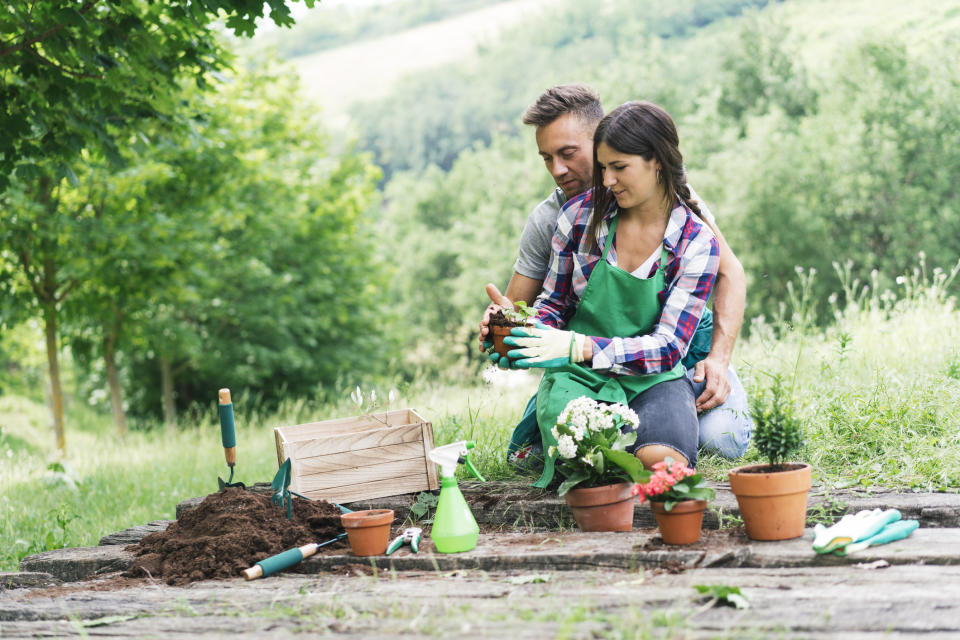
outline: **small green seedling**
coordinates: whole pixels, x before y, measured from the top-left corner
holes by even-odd
[[[757,394],[752,400],[751,413],[754,423],[753,443],[762,456],[767,459],[771,468],[782,471],[784,463],[803,446],[803,431],[801,421],[797,416],[793,397],[785,387],[783,379],[779,374],[773,377],[773,382],[768,393]]]
[[[738,609],[745,609],[749,607],[749,603],[747,599],[741,592],[740,588],[735,586],[721,585],[694,585],[694,587],[699,593],[707,596],[715,600],[715,604],[720,604],[734,607]]]
[[[537,313],[535,309],[529,306],[523,301],[518,301],[515,304],[513,309],[503,309],[503,315],[510,321],[517,324],[525,325],[530,320],[535,317]]]
[[[431,510],[436,508],[439,498],[435,495],[429,492],[423,491],[418,494],[416,502],[410,507],[411,519],[414,523],[421,522],[428,523],[432,520],[424,518],[430,514]]]

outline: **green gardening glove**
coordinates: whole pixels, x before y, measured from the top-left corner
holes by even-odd
[[[511,330],[511,334],[503,339],[506,344],[519,347],[508,352],[509,358],[515,362],[517,368],[556,368],[583,361],[583,347],[586,336],[575,332],[556,329],[539,324],[533,327],[516,327]]]
[[[483,348],[487,351],[489,360],[500,369],[517,369],[515,361],[500,355],[500,354],[493,350],[493,343],[488,341],[483,341]]]

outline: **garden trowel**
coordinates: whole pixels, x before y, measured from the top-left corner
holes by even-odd
[[[225,482],[222,478],[218,477],[218,483],[221,490],[227,487],[235,487],[246,488],[243,482],[233,482],[234,470],[236,462],[236,437],[233,407],[229,388],[219,389],[219,404],[218,408],[220,421],[222,443],[226,461],[230,471],[229,479]]]

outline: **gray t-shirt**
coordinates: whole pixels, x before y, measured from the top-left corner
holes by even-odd
[[[544,280],[548,271],[553,237],[560,211],[567,200],[561,189],[556,188],[553,193],[535,207],[531,213],[521,235],[518,257],[514,266],[514,271],[519,274],[537,280]],[[712,213],[701,198],[696,193],[690,186],[691,197],[699,202],[702,218],[712,226],[716,226],[715,219]]]

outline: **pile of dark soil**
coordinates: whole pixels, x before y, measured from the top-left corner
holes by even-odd
[[[130,577],[152,577],[173,585],[182,585],[198,580],[237,577],[242,570],[270,556],[304,544],[329,540],[343,532],[339,507],[324,501],[310,501],[294,498],[292,520],[286,519],[286,511],[272,504],[268,495],[229,487],[208,496],[194,509],[186,513],[164,531],[153,533],[126,549],[136,554],[133,565],[124,575]],[[329,546],[343,548],[348,544],[344,540]]]
[[[502,311],[499,310],[490,316],[488,324],[490,326],[497,326],[514,327],[523,326],[522,323],[513,322],[505,317]]]

